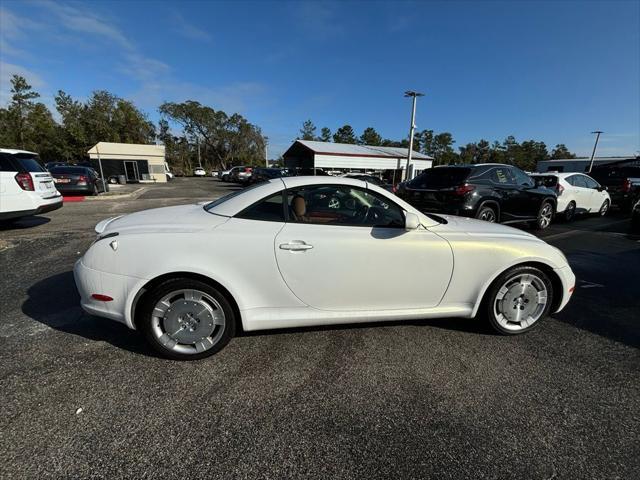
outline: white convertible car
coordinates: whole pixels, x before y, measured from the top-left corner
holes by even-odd
[[[290,327],[440,317],[483,317],[501,334],[516,334],[528,331],[550,312],[557,312],[566,305],[574,289],[575,277],[562,252],[532,235],[510,227],[460,217],[425,215],[380,187],[356,179],[328,177],[283,177],[233,193],[210,203],[159,208],[104,220],[95,227],[98,237],[73,269],[83,308],[91,314],[106,317],[142,331],[152,346],[170,359],[195,359],[210,355],[225,347],[239,327],[246,331]]]

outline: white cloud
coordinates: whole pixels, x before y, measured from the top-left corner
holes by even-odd
[[[172,21],[174,24],[174,31],[179,34],[189,39],[202,42],[211,42],[212,40],[210,33],[193,24],[188,21],[178,12],[174,12],[172,15]]]
[[[333,10],[329,4],[324,2],[300,2],[292,5],[292,9],[295,25],[302,31],[321,40],[336,36],[344,32],[344,30]]]
[[[133,45],[117,27],[106,22],[92,13],[66,4],[56,3],[49,1],[39,3],[56,15],[60,21],[62,26],[69,30],[80,33],[100,36],[129,50],[134,49]]]

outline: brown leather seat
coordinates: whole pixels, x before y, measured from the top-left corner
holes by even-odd
[[[305,222],[303,221],[307,221],[306,212],[306,203],[304,197],[297,195],[293,197],[291,204],[295,220]]]

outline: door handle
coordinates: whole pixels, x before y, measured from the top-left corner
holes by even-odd
[[[279,248],[283,250],[294,251],[305,251],[313,248],[313,246],[305,243],[306,242],[300,241],[293,241],[289,243],[279,244]]]

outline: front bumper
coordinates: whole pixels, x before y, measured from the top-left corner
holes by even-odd
[[[572,295],[575,288],[576,278],[571,268],[567,264],[567,266],[553,270],[558,276],[562,284],[562,299],[555,311],[552,313],[556,313],[562,310],[568,303]]]
[[[76,262],[73,272],[76,285],[81,298],[81,306],[89,314],[107,318],[124,324],[133,329],[130,317],[126,315],[127,301],[136,284],[140,282],[139,278],[103,272],[89,268],[83,263],[82,258]],[[108,302],[92,299],[93,294],[107,295],[114,299]]]

